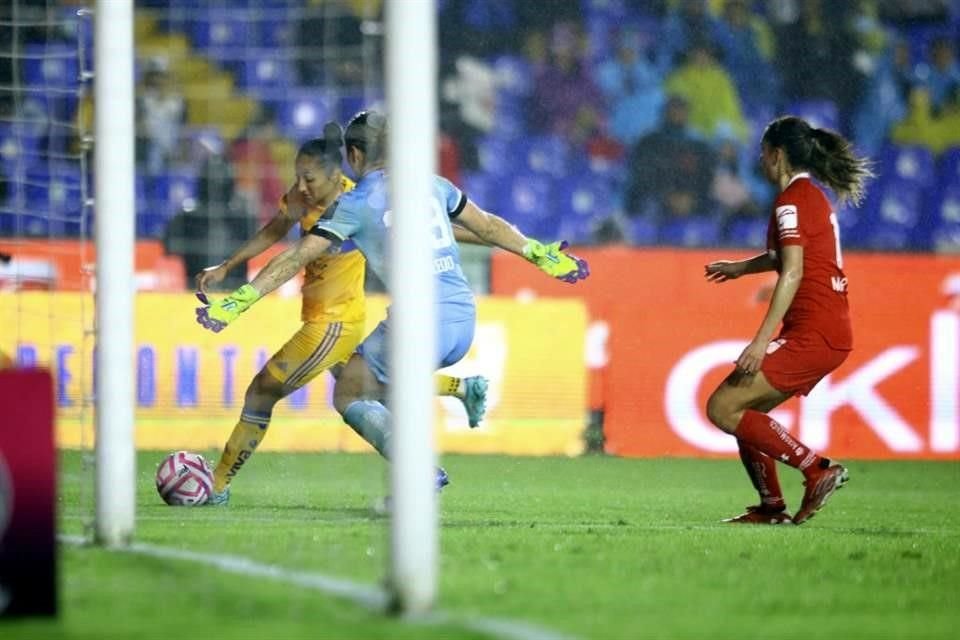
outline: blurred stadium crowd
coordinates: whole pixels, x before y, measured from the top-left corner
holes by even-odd
[[[839,212],[845,247],[878,250],[960,250],[960,16],[959,1],[827,0],[438,0],[440,46],[440,168],[480,205],[503,215],[534,235],[588,243],[688,246],[763,246],[771,191],[757,170],[758,142],[763,126],[776,114],[792,113],[844,133],[876,161],[877,176],[862,207]],[[319,134],[326,119],[346,120],[357,109],[382,102],[382,6],[380,0],[141,0],[137,2],[137,231],[140,238],[164,238],[170,252],[183,253],[182,238],[217,238],[223,253],[271,216],[289,178],[297,144]],[[82,206],[84,135],[91,127],[92,100],[79,78],[92,59],[91,21],[77,15],[78,3],[16,0],[20,24],[13,24],[8,6],[0,23],[0,142],[4,173],[0,189],[0,236],[75,236],[89,223],[89,209]]]

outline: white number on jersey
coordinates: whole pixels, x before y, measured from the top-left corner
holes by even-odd
[[[839,222],[835,211],[830,213],[829,220],[833,228],[835,239],[835,257],[838,268],[843,269],[843,261],[841,248]]]
[[[430,223],[432,234],[432,245],[435,250],[443,249],[451,245],[453,240],[448,221],[448,217],[443,207],[439,201],[434,198],[431,201],[431,210]],[[392,225],[392,210],[386,210],[382,217],[382,221],[385,227],[389,229]]]

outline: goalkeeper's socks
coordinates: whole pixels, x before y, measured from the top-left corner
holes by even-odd
[[[806,475],[816,472],[819,468],[820,456],[790,435],[779,423],[766,414],[753,410],[745,410],[734,434],[739,440],[775,460],[781,461],[800,470]]]
[[[344,421],[366,441],[374,447],[384,458],[389,459],[390,419],[390,413],[380,402],[365,400],[359,400],[351,403],[342,414]]]
[[[462,378],[454,377],[441,374],[435,375],[436,389],[436,395],[443,396],[450,396],[463,397],[465,390]]]
[[[775,461],[742,441],[738,440],[740,459],[761,499],[761,504],[772,507],[784,506],[784,501],[777,474]]]
[[[248,460],[265,436],[271,417],[269,413],[244,410],[241,414],[241,418],[234,428],[225,446],[219,461],[214,471],[214,491],[218,493],[227,488],[242,466]]]

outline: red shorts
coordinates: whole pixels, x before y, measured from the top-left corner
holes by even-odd
[[[850,353],[846,350],[838,350],[829,346],[820,334],[812,332],[778,337],[768,345],[767,354],[762,363],[761,369],[768,382],[777,390],[794,395],[807,395],[822,378],[840,366]]]

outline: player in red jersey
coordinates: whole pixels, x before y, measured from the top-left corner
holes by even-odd
[[[761,142],[761,164],[766,177],[780,189],[768,227],[767,252],[742,261],[718,261],[705,265],[705,277],[712,282],[724,282],[744,275],[775,270],[779,275],[769,306],[758,332],[736,361],[736,368],[711,395],[706,408],[709,419],[719,428],[737,438],[742,461],[762,502],[727,522],[769,524],[802,523],[811,518],[847,479],[847,470],[812,451],[769,416],[768,412],[794,395],[806,395],[825,376],[843,363],[853,345],[837,218],[829,201],[810,176],[829,186],[841,199],[859,203],[863,195],[865,180],[872,175],[868,160],[855,156],[848,141],[832,131],[815,128],[800,118],[786,115],[768,124]],[[788,514],[775,469],[778,460],[798,469],[804,474],[805,490],[801,506],[792,519]]]

